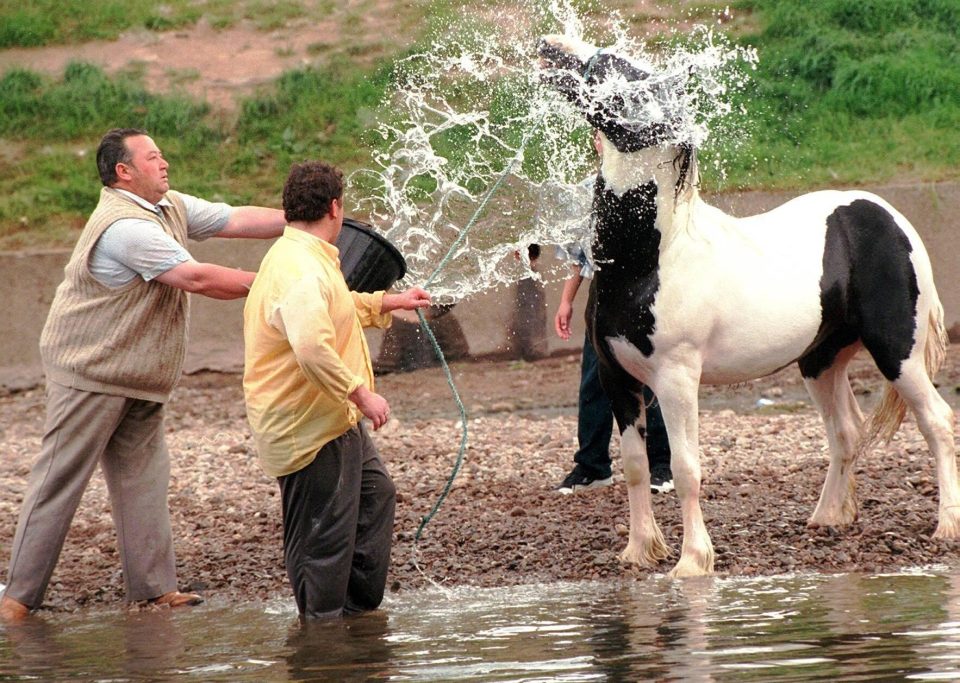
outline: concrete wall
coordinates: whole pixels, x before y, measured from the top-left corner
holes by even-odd
[[[42,379],[37,343],[48,308],[70,252],[64,250],[33,253],[0,253],[4,306],[0,308],[0,329],[8,330],[0,339],[0,388],[15,389],[34,385]],[[887,199],[914,223],[929,250],[949,328],[960,323],[960,183],[885,186],[869,188]],[[220,302],[197,296],[193,298],[190,346],[185,370],[190,373],[201,370],[238,371],[242,366],[242,301]],[[514,288],[503,288],[474,296],[458,304],[454,311],[468,340],[472,354],[481,355],[498,352],[509,346],[508,334],[515,298]],[[216,239],[191,246],[196,259],[255,270],[269,245],[253,241]],[[793,192],[728,194],[707,198],[711,203],[734,215],[748,215],[769,209],[798,194]],[[552,315],[558,304],[561,282],[553,282],[546,287],[548,352],[579,348],[583,337],[582,309],[586,300],[585,292],[578,296],[573,338],[564,343],[552,333]],[[382,333],[375,331],[368,336],[374,356],[378,351]],[[551,249],[545,249],[543,259],[552,259]]]

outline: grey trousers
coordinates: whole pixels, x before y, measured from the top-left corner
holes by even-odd
[[[106,481],[117,535],[127,600],[134,601],[157,597],[178,587],[167,498],[170,468],[163,427],[163,404],[73,389],[48,381],[46,423],[39,457],[33,465],[13,542],[6,594],[33,609],[40,606],[78,505],[99,461]]]
[[[314,619],[331,618],[377,608],[383,599],[392,543],[396,490],[367,432],[359,425],[324,446],[310,465],[298,471],[279,478],[283,519],[285,565],[299,611],[304,617]]]

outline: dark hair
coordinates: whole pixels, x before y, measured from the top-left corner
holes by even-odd
[[[333,199],[343,199],[343,174],[338,168],[322,162],[310,161],[292,166],[283,190],[282,201],[286,222],[302,221],[309,222],[317,221],[327,214]]]
[[[100,178],[104,186],[110,186],[117,181],[116,166],[119,163],[129,164],[132,158],[130,152],[125,143],[126,138],[141,135],[147,135],[145,130],[134,128],[116,128],[107,132],[103,137],[97,149],[97,166]]]

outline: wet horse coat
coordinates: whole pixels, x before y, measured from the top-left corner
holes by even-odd
[[[939,522],[934,537],[960,538],[960,494],[955,457],[952,411],[930,381],[943,359],[946,342],[942,311],[925,248],[911,224],[882,198],[866,192],[826,191],[805,194],[765,214],[736,219],[703,202],[698,195],[696,153],[688,145],[673,143],[670,120],[642,127],[624,123],[625,96],[597,100],[595,86],[611,76],[633,82],[649,75],[634,63],[580,42],[548,36],[539,47],[546,81],[567,97],[602,134],[603,160],[593,199],[598,224],[593,256],[601,266],[593,279],[587,313],[588,332],[601,360],[601,381],[611,399],[621,435],[621,451],[630,504],[630,536],[622,560],[648,566],[670,555],[652,512],[645,448],[641,387],[649,384],[660,400],[672,454],[672,466],[685,531],[680,558],[672,573],[678,576],[711,573],[714,555],[699,503],[698,385],[737,383],[764,376],[796,362],[826,428],[831,460],[819,501],[808,523],[812,526],[839,526],[857,518],[854,472],[855,459],[877,439],[892,437],[909,407],[936,461],[940,492]],[[850,388],[846,366],[859,349],[866,348],[889,383],[877,411],[865,420]]]

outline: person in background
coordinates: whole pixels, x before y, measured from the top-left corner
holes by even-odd
[[[283,205],[288,225],[264,259],[244,308],[245,365],[244,388],[247,413],[263,470],[278,480],[281,496],[285,564],[300,616],[307,619],[334,618],[376,609],[383,599],[393,535],[395,487],[361,419],[367,417],[376,431],[391,418],[388,400],[375,392],[370,355],[362,327],[388,327],[393,310],[414,310],[430,306],[430,296],[418,286],[399,293],[359,293],[349,291],[342,273],[335,244],[343,222],[343,177],[339,169],[315,160],[292,166],[283,191]]]
[[[560,493],[569,494],[579,490],[608,486],[613,482],[609,450],[613,426],[612,406],[600,383],[597,353],[588,338],[584,340],[582,353],[580,383],[578,398],[578,449],[574,456],[575,465],[557,488]],[[665,426],[659,404],[650,389],[644,386],[643,396],[646,407],[646,443],[652,491],[666,493],[674,489],[670,461],[670,450]],[[560,339],[568,340],[572,334],[570,325],[574,300],[583,280],[592,277],[595,270],[587,249],[581,244],[575,243],[557,248],[558,258],[571,263],[572,273],[565,282],[554,321],[555,330]],[[594,176],[583,181],[583,190],[592,195]],[[599,137],[594,134],[594,146],[599,156],[601,152]]]
[[[584,340],[582,353],[578,405],[578,449],[574,456],[575,465],[556,490],[567,495],[583,489],[609,486],[613,481],[609,448],[612,436],[613,420],[612,406],[600,383],[597,353],[588,338]],[[670,450],[665,426],[659,404],[651,390],[644,385],[643,396],[646,407],[646,442],[651,488],[654,492],[669,492],[674,488],[670,462]],[[584,278],[593,272],[584,259],[582,266],[574,265],[572,275],[565,281],[554,322],[556,332],[561,339],[568,340],[572,334],[570,325],[574,299]],[[583,251],[570,247],[564,251],[578,252],[583,260]]]
[[[165,442],[164,407],[180,376],[186,347],[190,292],[224,300],[245,297],[256,273],[194,260],[185,247],[186,241],[218,237],[275,238],[285,225],[281,210],[251,206],[234,208],[170,190],[167,162],[154,141],[141,129],[121,128],[108,131],[99,143],[96,160],[102,186],[98,203],[80,235],[55,294],[39,343],[46,380],[46,423],[39,456],[32,469],[14,537],[6,587],[0,603],[0,619],[16,622],[41,605],[79,501],[98,463],[103,471],[111,502],[127,599],[174,607],[202,602],[200,595],[179,592],[168,504],[169,456]]]

